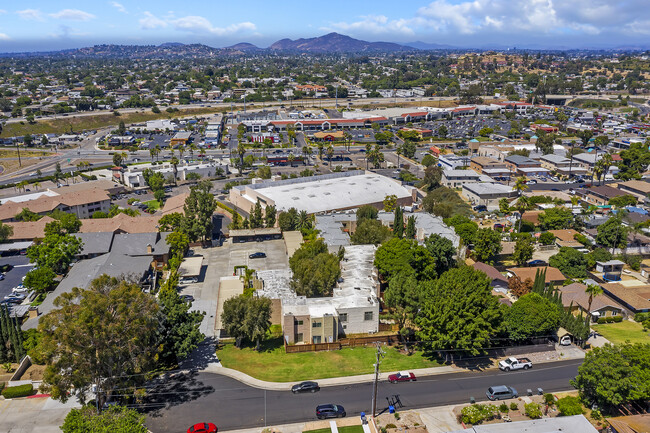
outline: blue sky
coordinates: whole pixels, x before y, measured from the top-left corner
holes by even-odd
[[[157,44],[164,42],[202,43],[218,47],[244,41],[264,47],[281,38],[312,37],[335,31],[365,40],[404,42],[420,41],[466,47],[512,46],[538,48],[606,47],[629,46],[650,47],[650,10],[647,0],[441,0],[414,2],[387,0],[333,0],[318,2],[287,0],[212,1],[130,0],[89,1],[61,0],[24,0],[20,2],[0,1],[0,52],[33,51],[80,47],[103,43]]]

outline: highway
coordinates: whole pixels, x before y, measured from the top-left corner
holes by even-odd
[[[293,395],[290,391],[267,391],[247,386],[231,378],[215,374],[197,372],[184,375],[172,380],[165,380],[159,385],[148,389],[147,414],[147,427],[154,433],[174,433],[185,431],[191,425],[198,422],[214,422],[221,431],[245,428],[260,427],[316,420],[315,409],[318,404],[329,403],[341,404],[345,407],[348,417],[359,416],[360,412],[370,413],[372,387],[371,383],[338,386],[322,388],[318,393]],[[536,391],[540,386],[546,393],[572,389],[568,382],[576,376],[581,360],[570,360],[536,365],[529,371],[502,372],[498,370],[468,371],[419,378],[418,382],[393,384],[380,381],[378,393],[378,410],[383,411],[387,406],[386,398],[397,393],[405,409],[409,409],[467,403],[473,395],[477,401],[486,400],[485,393],[488,387],[495,385],[506,385],[514,387],[522,397],[528,388]]]

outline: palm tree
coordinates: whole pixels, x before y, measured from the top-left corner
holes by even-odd
[[[396,148],[397,160],[397,169],[400,169],[400,156],[402,153],[402,148],[401,146],[397,146]]]
[[[295,157],[291,152],[287,157],[287,159],[291,167],[293,166],[293,162],[295,161]]]
[[[598,179],[600,184],[602,184],[602,179],[607,173],[612,163],[612,157],[610,154],[606,154],[601,157],[601,159],[596,162],[593,173]],[[593,175],[592,177],[592,184],[593,182]]]
[[[17,184],[18,190],[22,189],[24,193],[25,188],[28,184],[28,183],[25,179]]]
[[[368,170],[369,156],[372,149],[372,148],[371,144],[367,143],[365,147],[366,151],[366,170]]]
[[[39,182],[35,182],[34,181],[33,186],[36,191],[38,191],[38,188],[41,186]]]
[[[177,184],[176,179],[177,181],[177,167],[179,163],[179,161],[176,157],[172,157],[170,162],[173,167],[174,184],[176,185]]]
[[[319,158],[322,162],[324,147],[324,143],[320,142],[318,143],[317,144],[318,151],[319,157]]]
[[[197,144],[191,143],[188,150],[190,154],[191,159],[195,158],[194,157],[194,152],[198,149],[196,145]]]
[[[179,156],[179,160],[182,160],[183,156],[183,155],[185,152],[185,147],[184,145],[180,145],[178,149]]]
[[[585,290],[586,293],[589,294],[588,305],[588,314],[591,314],[591,308],[593,300],[593,298],[598,296],[602,294],[603,290],[601,286],[596,284],[589,284]]]
[[[303,149],[304,161],[304,165],[306,165],[309,157],[312,153],[312,151],[311,147],[307,146],[304,146]]]
[[[529,188],[527,184],[526,183],[527,178],[523,176],[518,178],[517,178],[513,187],[518,193],[519,196],[521,196],[523,192]]]
[[[331,171],[331,160],[333,156],[334,152],[334,149],[332,145],[330,145],[327,149],[327,153],[330,169]]]
[[[298,224],[297,224],[299,229],[307,229],[311,228],[311,221],[309,216],[306,211],[303,210],[299,212],[298,217]]]
[[[351,134],[349,132],[345,132],[343,135],[346,141],[347,147],[348,152],[350,148],[350,143],[352,138]]]

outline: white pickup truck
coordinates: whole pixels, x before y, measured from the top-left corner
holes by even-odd
[[[532,362],[527,358],[520,358],[510,357],[506,359],[499,362],[499,369],[505,371],[515,370],[522,369],[526,370],[532,367]]]

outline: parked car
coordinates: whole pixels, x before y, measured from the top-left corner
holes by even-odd
[[[12,289],[12,292],[15,293],[27,293],[29,290],[22,284],[20,284]]]
[[[567,335],[565,335],[560,339],[559,344],[562,346],[568,346],[572,344],[571,336]]]
[[[528,265],[531,266],[547,266],[547,263],[543,260],[535,259],[537,260],[532,260],[528,262]]]
[[[526,184],[536,184],[538,183],[537,180],[533,179],[530,179],[526,181]]]
[[[291,392],[295,394],[296,393],[311,392],[313,393],[320,390],[320,388],[317,382],[309,381],[305,381],[295,385],[291,387]]]
[[[192,295],[184,294],[179,297],[184,301],[190,303],[191,303],[194,301],[194,297]]]
[[[212,423],[198,423],[188,428],[187,433],[217,433],[218,429],[216,425]]]
[[[256,252],[249,255],[249,259],[264,258],[266,258],[266,254],[263,252]]]
[[[390,383],[405,382],[417,381],[416,380],[416,376],[411,372],[406,371],[402,371],[395,374],[388,375],[388,379]]]
[[[486,395],[488,399],[493,401],[496,400],[503,400],[512,398],[516,398],[519,396],[515,388],[503,385],[498,386],[494,386],[487,389]]]
[[[5,296],[4,299],[10,303],[21,303],[26,297],[26,295],[24,294],[12,293],[12,294]]]
[[[183,284],[189,284],[196,283],[198,282],[198,278],[196,277],[183,277],[180,279],[180,283]]]
[[[316,415],[318,419],[345,417],[346,415],[345,409],[341,405],[329,404],[325,404],[317,406],[316,411]]]
[[[499,369],[503,371],[517,370],[522,369],[526,370],[532,367],[532,362],[527,358],[520,358],[510,357],[506,359],[499,362]]]
[[[4,280],[5,278],[4,274],[0,274],[0,281]]]
[[[484,205],[478,205],[474,207],[473,210],[477,212],[487,212],[487,207]]]

